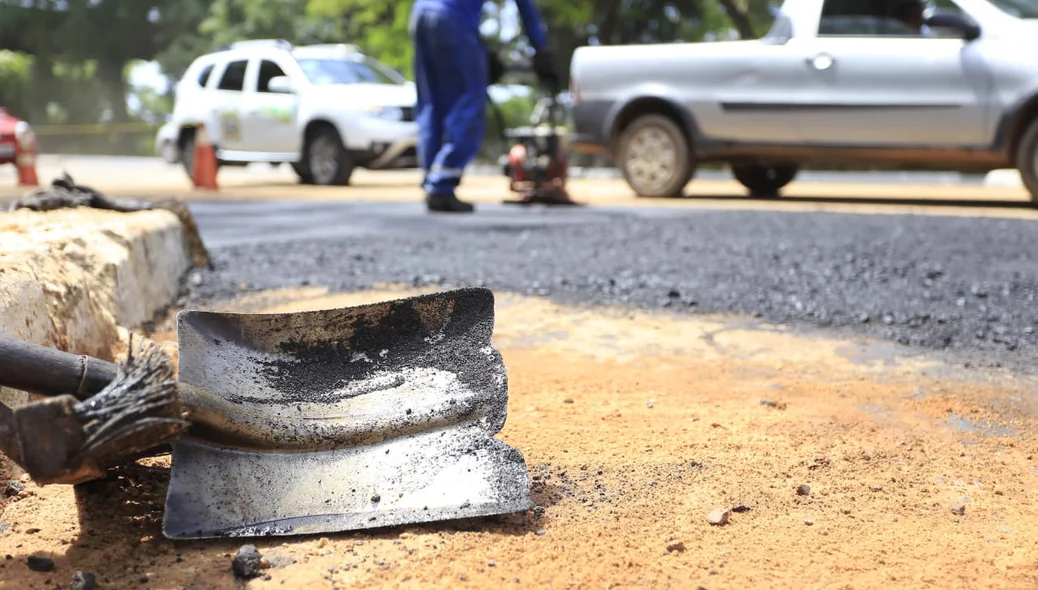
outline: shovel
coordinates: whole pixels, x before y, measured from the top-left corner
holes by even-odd
[[[157,434],[152,444],[171,438],[172,464],[163,525],[164,536],[175,539],[312,534],[519,512],[531,507],[527,467],[520,452],[494,438],[506,422],[507,374],[500,354],[491,345],[495,302],[490,290],[473,288],[346,308],[279,314],[241,314],[183,310],[176,315],[180,371],[175,385],[177,414],[149,388],[138,387],[132,404],[122,399],[123,411],[140,419],[120,422],[129,432],[126,455],[148,447],[145,434]],[[35,403],[62,418],[67,431],[78,414],[75,409],[108,396],[105,407],[113,405],[111,389],[118,385],[127,391],[130,374],[147,368],[163,382],[152,355],[131,359],[102,392],[90,397],[90,390],[114,371],[102,362],[46,349],[51,367],[71,367],[72,371],[16,371],[42,356],[41,347],[6,346],[0,340],[0,384],[57,396],[56,377],[78,375],[83,381],[64,381],[63,388],[75,387],[85,402],[69,394]],[[0,450],[23,462],[37,441],[49,438],[19,425],[33,415],[32,408],[0,409]],[[75,436],[67,441],[64,457],[75,456]],[[149,415],[141,416],[139,398],[149,397]],[[80,480],[101,471],[80,468]]]

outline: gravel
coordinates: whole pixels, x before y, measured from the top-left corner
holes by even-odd
[[[13,497],[25,490],[25,485],[15,480],[11,480],[5,483],[3,492],[4,496],[9,497]]]
[[[53,560],[49,558],[38,556],[29,556],[27,559],[27,566],[30,570],[38,572],[50,572],[55,570],[55,564]]]
[[[95,574],[91,572],[78,571],[74,573],[71,584],[72,590],[95,590],[97,587]]]
[[[318,284],[336,290],[362,289],[378,281],[447,287],[474,285],[505,291],[548,296],[565,303],[604,304],[668,310],[679,313],[737,313],[798,327],[839,328],[923,349],[943,349],[980,354],[977,364],[1029,368],[1038,343],[1038,230],[1034,221],[990,218],[790,212],[712,211],[689,209],[663,215],[612,213],[574,224],[549,214],[518,221],[475,223],[429,221],[418,229],[414,220],[395,231],[389,225],[363,235],[347,227],[331,238],[270,241],[263,236],[211,250],[216,270],[204,272],[193,287],[193,305],[242,293],[243,283],[250,290]],[[216,223],[203,213],[197,215],[203,234]]]
[[[718,508],[709,513],[707,517],[708,522],[712,525],[722,526],[728,523],[731,513],[729,510]]]
[[[260,575],[262,557],[257,548],[253,545],[242,545],[232,560],[232,566],[235,576],[242,578],[249,579]]]

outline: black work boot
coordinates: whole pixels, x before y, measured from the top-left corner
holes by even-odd
[[[474,207],[472,204],[461,201],[453,194],[446,194],[440,195],[427,193],[425,200],[429,211],[442,212],[461,213],[474,212]]]

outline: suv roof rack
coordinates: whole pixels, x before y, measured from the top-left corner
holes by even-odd
[[[256,39],[252,40],[247,40],[237,41],[220,46],[215,50],[220,51],[235,49],[242,49],[255,46],[260,47],[274,47],[286,50],[290,50],[294,47],[290,42],[284,39]]]

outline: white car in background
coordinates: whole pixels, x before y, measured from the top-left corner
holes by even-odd
[[[416,167],[417,126],[415,122],[416,89],[400,73],[359,51],[355,46],[342,44],[295,46],[280,40],[242,41],[196,59],[188,68],[176,87],[176,99],[171,120],[157,133],[156,150],[168,160],[173,156],[168,144],[175,145],[176,158],[190,175],[197,127],[204,124],[220,165],[246,165],[253,162],[290,163],[304,184],[346,185],[357,166],[377,170]]]
[[[156,154],[169,164],[175,164],[179,162],[180,158],[178,143],[179,128],[170,121],[161,126],[156,135],[155,142],[155,148]]]

